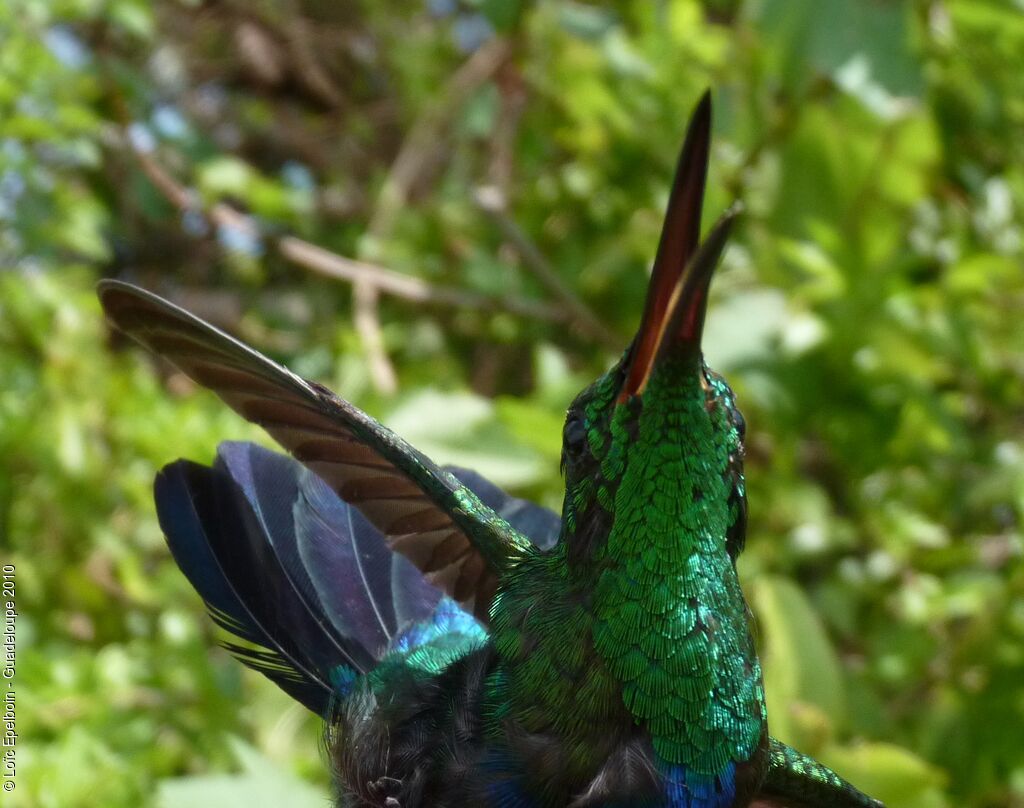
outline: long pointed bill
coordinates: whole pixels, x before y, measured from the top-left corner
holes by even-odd
[[[650,282],[640,329],[634,342],[629,371],[619,397],[620,402],[639,392],[649,372],[649,367],[657,350],[657,341],[673,291],[678,285],[685,268],[697,249],[700,234],[701,212],[709,157],[711,122],[711,92],[705,92],[694,110],[677,166],[663,228]]]
[[[652,326],[653,333],[640,332],[637,338],[637,345],[643,344],[645,336],[652,346],[649,353],[642,354],[635,352],[631,358],[628,373],[617,400],[621,403],[642,393],[652,372],[659,361],[669,356],[696,356],[699,352],[711,280],[725,246],[733,224],[741,211],[741,206],[736,204],[722,215],[682,274],[664,306],[664,315],[658,323]]]
[[[712,277],[726,244],[734,222],[741,212],[741,206],[737,203],[721,216],[691,261],[671,296],[657,341],[657,346],[652,365],[667,354],[695,353],[699,351],[707,305],[708,293]]]
[[[708,160],[711,106],[709,94],[705,94],[694,112],[677,168],[660,243],[650,282],[644,314],[628,363],[627,374],[618,397],[619,404],[642,392],[658,359],[667,352],[699,351],[709,284],[738,208],[731,209],[716,224],[705,243],[698,249],[701,212]]]

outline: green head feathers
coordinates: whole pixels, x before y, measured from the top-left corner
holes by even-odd
[[[570,580],[590,600],[595,651],[621,687],[622,701],[637,723],[647,729],[660,758],[711,780],[732,763],[750,759],[764,731],[764,706],[760,670],[749,632],[747,610],[735,573],[735,560],[742,547],[746,507],[742,465],[744,424],[727,383],[704,364],[700,344],[709,284],[735,213],[727,212],[699,248],[700,213],[708,156],[710,105],[706,97],[694,116],[679,164],[639,333],[619,363],[576,398],[565,424],[563,459],[566,477],[563,535]]]
[[[710,281],[737,211],[726,212],[699,249],[700,212],[706,174],[710,131],[710,102],[706,95],[695,113],[679,163],[640,329],[621,361],[579,395],[569,409],[564,431],[563,462],[566,477],[565,534],[573,560],[582,561],[599,550],[610,533],[611,522],[626,510],[642,509],[649,531],[662,521],[673,531],[691,521],[721,534],[733,560],[741,548],[745,507],[742,466],[744,423],[726,381],[704,364],[700,343]],[[712,520],[713,511],[728,509],[727,524]]]

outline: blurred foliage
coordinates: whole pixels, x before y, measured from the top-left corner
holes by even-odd
[[[7,0],[0,12],[0,542],[18,572],[18,785],[5,806],[314,805],[327,790],[316,721],[216,648],[216,633],[164,547],[150,503],[154,471],[180,455],[208,461],[221,438],[266,440],[213,399],[106,332],[91,289],[101,275],[133,280],[177,300],[338,390],[441,460],[474,465],[498,481],[557,508],[560,418],[573,393],[613,359],[573,311],[589,307],[624,345],[637,320],[683,125],[700,91],[713,87],[717,112],[707,215],[741,197],[748,211],[715,285],[706,344],[710,361],[733,381],[749,423],[750,536],[741,569],[759,625],[774,733],[823,759],[897,808],[1024,806],[1024,216],[1024,7],[1019,0],[684,0],[607,4],[549,0],[377,0]],[[555,304],[559,322],[479,306],[354,299],[350,284],[311,273],[282,256],[280,237],[289,235],[448,289]],[[512,222],[570,292],[557,299],[508,226]],[[177,208],[142,169],[147,158],[190,191]],[[252,216],[256,229],[210,220],[201,211],[220,202]],[[368,369],[385,362],[395,369],[399,392],[385,394]],[[381,328],[379,351],[356,326],[356,312]],[[478,203],[482,194],[505,205],[490,214]]]

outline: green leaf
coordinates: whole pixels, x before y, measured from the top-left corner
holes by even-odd
[[[550,462],[557,464],[560,457],[562,446],[562,430],[564,418],[560,412],[527,400],[509,397],[503,397],[496,402],[496,413],[501,422],[517,440],[541,453]]]
[[[771,54],[777,58],[790,87],[802,87],[813,78],[811,67],[828,75],[855,58],[862,60],[879,83],[892,93],[906,95],[920,94],[923,84],[920,66],[908,32],[912,12],[907,4],[896,2],[879,2],[868,5],[836,0],[766,0],[753,6],[761,27],[772,43]]]
[[[817,755],[820,760],[859,788],[888,805],[901,808],[945,808],[950,804],[942,793],[948,778],[942,770],[930,764],[906,749],[893,744],[881,743],[866,743],[853,746],[830,745]]]
[[[244,772],[236,775],[204,775],[165,779],[158,784],[157,808],[221,808],[227,805],[243,805],[247,808],[323,808],[330,800],[325,792],[282,770],[251,747],[239,741],[234,744],[235,753]]]
[[[760,627],[761,655],[765,681],[769,720],[773,735],[795,747],[814,752],[821,742],[842,726],[845,719],[845,700],[842,673],[839,662],[820,620],[805,596],[794,584],[784,579],[769,576],[758,579],[752,588],[752,605]]]
[[[225,156],[221,156],[206,161],[200,168],[198,173],[200,188],[211,197],[230,195],[243,196],[251,185],[255,173],[252,166],[239,158]]]
[[[387,417],[388,426],[439,464],[452,464],[470,468],[482,474],[498,485],[514,487],[527,486],[545,477],[548,466],[534,450],[516,442],[513,436],[497,417],[492,401],[467,393],[443,393],[431,390],[425,390],[413,395]]]
[[[705,350],[709,363],[720,370],[727,371],[739,367],[745,363],[771,354],[774,340],[778,338],[786,325],[789,315],[784,296],[776,290],[766,289],[756,289],[735,294],[715,306],[708,318],[703,342],[707,346]]]

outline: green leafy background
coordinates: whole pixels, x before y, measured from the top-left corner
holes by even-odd
[[[328,787],[316,720],[224,654],[197,598],[170,560],[154,518],[150,488],[156,469],[179,456],[209,461],[219,439],[265,439],[209,396],[107,332],[92,291],[100,276],[124,277],[172,297],[340,392],[440,459],[475,466],[499,482],[557,508],[560,418],[574,391],[605,368],[636,326],[678,144],[689,112],[703,88],[712,87],[717,110],[707,215],[742,197],[748,210],[713,289],[706,353],[734,385],[749,422],[750,536],[741,571],[758,624],[774,731],[898,808],[1024,806],[1024,241],[1024,5],[1018,0],[672,0],[611,4],[545,0],[336,0],[13,0],[0,4],[0,533],[4,560],[18,569],[17,789],[0,793],[3,806],[324,806]],[[379,326],[379,351],[357,327],[351,284],[311,272],[282,252],[282,238],[294,237],[462,295],[460,304],[414,302],[388,293],[358,309]],[[173,206],[142,169],[147,159],[189,192],[184,210]],[[250,215],[257,229],[203,216],[218,203]],[[497,216],[480,205],[480,195],[504,202]],[[509,309],[509,298],[538,305],[526,313]],[[609,334],[585,324],[590,310]]]

